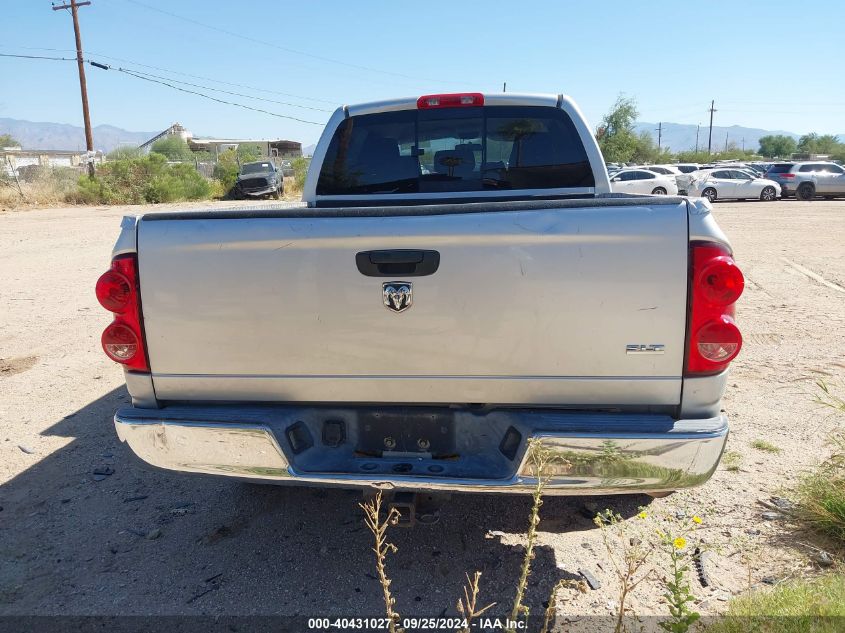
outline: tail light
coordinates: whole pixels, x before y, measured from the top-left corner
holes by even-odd
[[[734,320],[735,303],[744,290],[744,278],[727,248],[719,244],[705,242],[691,243],[690,257],[691,261],[689,323],[686,370],[686,375],[711,375],[723,371],[739,352],[742,344],[742,336]]]
[[[145,348],[144,333],[141,315],[136,254],[117,256],[112,262],[112,267],[98,279],[96,286],[96,295],[101,305],[114,314],[114,320],[104,331],[101,338],[102,345],[106,355],[113,360],[135,370],[148,372],[149,368]]]
[[[484,106],[484,96],[480,93],[457,93],[455,94],[447,94],[427,95],[419,97],[417,101],[417,105],[418,109],[449,108],[456,107]]]
[[[791,173],[780,173],[782,174],[778,174],[781,178],[788,179],[793,179],[795,178],[795,174]]]

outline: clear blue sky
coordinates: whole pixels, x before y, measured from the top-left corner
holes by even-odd
[[[96,0],[80,10],[84,50],[92,59],[190,82],[320,109],[388,97],[468,90],[499,91],[506,80],[508,91],[568,93],[579,103],[594,126],[621,91],[638,99],[641,120],[707,124],[709,100],[716,99],[716,123],[798,132],[845,133],[845,59],[841,47],[845,29],[845,1],[741,0],[466,1],[456,0],[331,2],[260,0]],[[308,145],[318,138],[320,127],[227,106],[118,73],[86,67],[93,125],[110,124],[131,130],[156,132],[177,120],[198,135],[297,139]],[[82,124],[75,63],[0,58],[0,117]],[[34,50],[39,48],[74,49],[70,14],[52,11],[48,0],[1,0],[4,26],[0,53],[68,56],[73,52]],[[283,114],[324,124],[329,113],[186,87]],[[241,88],[143,67],[139,63],[252,87]],[[170,12],[215,28],[193,23],[161,12]],[[255,87],[299,96],[256,92]]]

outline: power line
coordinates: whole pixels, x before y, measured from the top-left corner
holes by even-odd
[[[88,49],[88,54],[114,61],[130,64],[134,66],[156,70],[168,73],[235,87],[242,88],[268,94],[274,94],[309,101],[324,103],[335,106],[341,105],[338,101],[306,96],[293,93],[285,92],[244,84],[226,81],[211,77],[193,74],[158,66],[146,64],[132,60],[112,56]],[[58,52],[74,52],[74,49],[66,49],[19,46],[15,48],[26,50],[38,50]],[[1,44],[0,47],[10,48]]]
[[[265,114],[279,118],[287,119],[308,124],[323,126],[323,123],[307,120],[292,116],[277,113],[236,102],[217,98],[213,96],[171,84],[166,81],[156,79],[129,69],[102,64],[86,58],[86,63],[105,70],[113,70],[139,79],[158,84],[183,92],[208,99],[215,102],[245,109]],[[57,61],[77,61],[73,58],[69,58],[42,56],[36,56],[0,53],[0,57],[35,59]]]
[[[20,58],[25,59],[54,60],[52,61],[77,61],[76,58],[63,57],[43,56],[28,55],[12,54],[0,53],[0,57]]]
[[[287,52],[321,61],[340,65],[361,70],[414,80],[422,80],[430,82],[442,82],[444,81],[412,76],[406,74],[374,68],[314,54],[280,45],[274,42],[263,40],[218,27],[156,7],[151,6],[138,0],[124,0],[130,3],[168,16],[237,38],[264,45]]]
[[[198,96],[223,104],[229,105],[261,113],[280,118],[292,120],[303,123],[321,126],[325,124],[295,117],[281,114],[235,102],[221,99],[202,93],[177,86],[164,81],[145,76],[124,68],[108,66],[108,69],[114,70],[142,80],[166,86],[179,91]]]
[[[229,91],[218,88],[182,81],[149,73],[146,73],[133,69],[133,72],[148,77],[170,81],[180,84],[230,95],[243,97],[260,101],[320,112],[332,112],[332,110],[302,105],[254,96],[242,93]],[[105,69],[109,69],[114,68],[107,64]]]
[[[144,68],[148,68],[174,74],[235,87],[243,88],[269,94],[275,94],[309,101],[320,102],[336,106],[340,104],[335,101],[305,96],[297,94],[284,92],[237,83],[229,82],[217,79],[168,69],[156,66],[139,63],[124,59],[113,57],[92,52],[90,53],[107,59],[132,64]]]

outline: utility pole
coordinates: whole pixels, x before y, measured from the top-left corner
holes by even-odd
[[[711,99],[711,108],[709,109],[710,115],[709,135],[708,144],[708,154],[712,153],[712,139],[713,117],[714,111],[718,111],[714,107],[715,101]]]
[[[84,69],[84,63],[80,30],[78,18],[78,7],[85,6],[92,4],[89,0],[81,1],[73,0],[69,0],[69,4],[55,5],[51,6],[54,11],[66,9],[70,9],[72,17],[75,37],[77,60],[81,94],[84,124],[86,140],[87,158],[89,176],[94,177],[94,149],[92,132],[88,102],[87,87]]]
[[[507,86],[506,82],[503,82],[503,93],[507,92],[506,91],[506,84]]]
[[[743,154],[745,151],[745,140],[743,136],[742,138],[742,148]]]
[[[699,149],[699,140],[700,126],[700,122],[697,127],[696,137],[695,152],[698,153]]]
[[[728,139],[729,133],[727,132],[726,131],[725,147],[724,151],[727,152],[728,148]]]
[[[658,131],[658,151],[662,150],[661,149],[662,137],[662,122],[659,122],[658,126],[659,127],[655,129]]]

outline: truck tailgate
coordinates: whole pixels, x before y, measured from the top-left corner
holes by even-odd
[[[138,253],[144,325],[155,390],[161,400],[454,403],[487,403],[573,406],[674,405],[680,401],[687,303],[688,223],[686,201],[641,199],[638,203],[542,208],[489,212],[371,216],[257,215],[154,216],[138,222]],[[396,249],[430,249],[440,253],[440,268],[430,276],[365,277],[356,266],[357,252]],[[393,281],[411,282],[413,303],[399,314],[384,306],[382,283]]]

